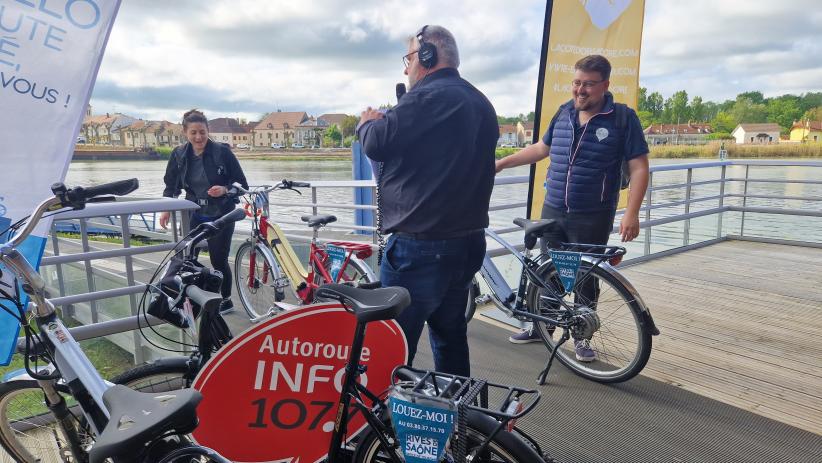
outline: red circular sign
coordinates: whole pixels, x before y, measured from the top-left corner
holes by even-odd
[[[201,422],[193,435],[197,443],[213,448],[230,460],[247,463],[284,461],[317,462],[326,457],[356,323],[356,317],[338,304],[321,304],[297,309],[271,319],[242,333],[219,351],[205,366],[192,385],[204,395],[197,411]],[[396,322],[391,320],[368,323],[361,363],[368,368],[359,381],[378,395],[389,387],[392,369],[407,362],[408,350],[404,334]],[[367,423],[361,413],[355,413],[349,423],[349,438],[364,428]]]

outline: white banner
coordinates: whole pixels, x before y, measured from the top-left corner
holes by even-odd
[[[36,204],[51,195],[50,185],[64,180],[111,28],[121,0],[0,0],[0,232],[29,213]],[[19,328],[17,321],[4,311],[0,311],[0,364],[7,364],[10,359]],[[39,265],[50,222],[45,219],[21,248],[31,264]],[[11,272],[4,272],[0,285],[10,293]],[[0,243],[7,242],[5,234],[0,239]]]

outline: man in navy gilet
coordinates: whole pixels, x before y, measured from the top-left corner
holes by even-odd
[[[597,54],[581,58],[575,65],[575,73],[572,82],[572,99],[562,105],[542,139],[515,154],[496,161],[496,171],[533,163],[550,156],[550,163],[546,178],[546,194],[541,218],[555,219],[561,227],[555,236],[546,236],[549,246],[554,247],[563,242],[606,245],[612,229],[620,191],[622,162],[626,159],[630,175],[630,189],[627,206],[620,222],[619,233],[623,242],[634,240],[639,234],[639,212],[648,184],[648,149],[639,119],[634,111],[628,108],[621,124],[618,119],[612,94],[608,91],[611,66],[607,59]],[[595,361],[597,356],[587,339],[575,340],[576,358],[581,361]],[[537,342],[539,338],[533,330],[526,330],[508,339],[515,343]]]

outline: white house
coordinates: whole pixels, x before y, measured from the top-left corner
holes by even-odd
[[[780,135],[780,126],[775,123],[756,123],[754,124],[740,124],[735,128],[731,134],[736,140],[736,144],[763,144],[778,143]]]

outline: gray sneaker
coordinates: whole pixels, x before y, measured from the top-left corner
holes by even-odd
[[[519,333],[512,335],[508,338],[509,342],[517,344],[524,344],[536,342],[541,342],[541,339],[537,333],[532,328],[523,330]]]
[[[581,340],[574,340],[576,359],[581,362],[592,362],[597,360],[597,355],[595,351],[590,347],[590,341],[586,339]]]
[[[231,313],[235,310],[233,305],[233,301],[229,298],[224,298],[221,302],[219,309],[220,314],[226,314]]]

